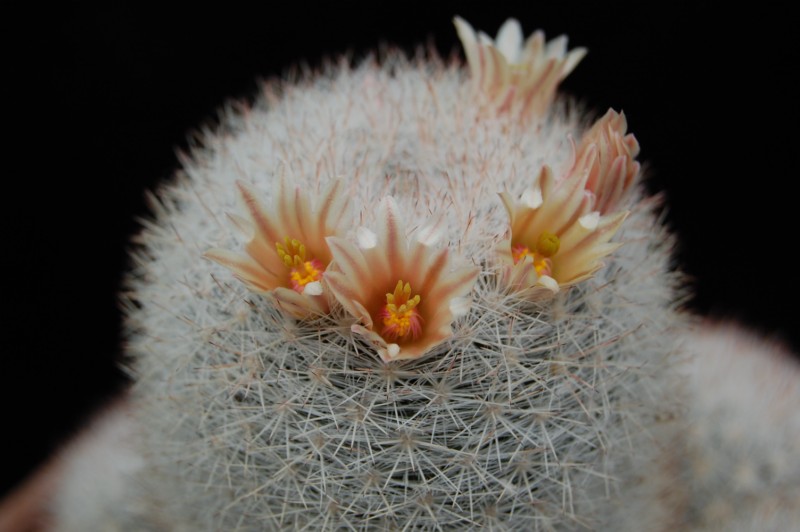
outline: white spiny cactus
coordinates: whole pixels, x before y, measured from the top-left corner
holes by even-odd
[[[746,332],[727,326],[708,326],[688,337],[690,350],[695,356],[685,370],[690,408],[687,413],[688,429],[682,435],[682,449],[673,452],[683,463],[683,515],[698,530],[728,530],[737,531],[760,530],[779,531],[796,529],[800,522],[800,416],[796,410],[800,401],[800,366],[782,346],[764,342]]]
[[[635,140],[625,132],[624,116],[612,113],[590,131],[583,115],[546,94],[578,61],[583,52],[564,55],[562,40],[543,51],[540,35],[520,60],[539,61],[519,80],[520,64],[507,64],[486,39],[467,41],[469,59],[492,57],[489,72],[507,72],[500,86],[483,77],[473,84],[466,68],[430,57],[412,62],[395,53],[354,67],[337,66],[294,84],[269,82],[253,107],[225,107],[221,129],[206,133],[176,178],[153,196],[154,219],[144,227],[129,290],[130,353],[135,357],[134,409],[143,432],[144,469],[136,481],[144,508],[136,525],[155,529],[264,530],[283,528],[360,529],[576,529],[618,525],[662,495],[640,471],[657,469],[679,404],[673,381],[676,276],[668,268],[671,240],[653,216],[654,203],[632,186],[638,170]],[[312,236],[304,219],[320,213],[320,197],[335,182],[346,199],[335,232]],[[309,274],[278,286],[264,278],[270,252]],[[270,240],[258,214],[274,217],[273,225],[304,233]],[[670,514],[653,509],[643,529],[668,526]],[[448,262],[442,275],[417,271],[440,255]],[[410,282],[410,292],[396,291],[377,312],[375,305],[399,281]],[[304,238],[317,242],[314,263],[299,246]],[[386,239],[401,241],[394,256]],[[460,20],[461,35],[473,32]]]

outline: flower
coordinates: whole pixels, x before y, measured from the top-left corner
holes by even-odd
[[[567,52],[567,37],[563,35],[545,43],[544,33],[536,30],[524,43],[519,21],[509,18],[500,29],[494,41],[481,31],[476,37],[472,26],[459,17],[455,17],[454,23],[463,46],[474,83],[478,90],[488,98],[490,106],[499,113],[508,112],[523,116],[544,114],[554,98],[557,86],[575,67],[586,54],[586,48],[577,48]]]
[[[394,199],[386,196],[381,203],[376,234],[364,228],[359,229],[357,246],[340,238],[330,237],[328,241],[334,260],[334,266],[325,273],[324,278],[332,294],[350,314],[359,319],[351,330],[363,336],[375,345],[382,359],[387,361],[419,358],[452,335],[452,322],[469,308],[466,297],[472,289],[479,271],[478,267],[461,265],[451,258],[447,248],[439,250],[432,247],[434,239],[425,234],[409,244]]]
[[[346,219],[346,199],[343,192],[343,180],[333,180],[315,199],[298,188],[292,190],[281,180],[273,208],[267,211],[257,199],[255,192],[242,182],[236,182],[250,219],[231,216],[235,223],[250,236],[245,255],[221,249],[210,249],[205,256],[232,270],[235,276],[254,292],[273,295],[280,306],[295,317],[327,313],[330,307],[323,291],[322,276],[332,260],[326,237],[344,234],[343,223]]]
[[[588,173],[571,173],[564,179],[556,180],[548,166],[544,165],[533,187],[525,192],[518,202],[506,192],[499,194],[510,217],[510,235],[499,244],[498,253],[503,269],[504,282],[514,290],[529,291],[532,296],[551,295],[562,287],[571,285],[588,278],[602,266],[600,259],[618,248],[620,244],[608,242],[629,213],[625,212],[603,215],[594,208],[594,195],[585,190]]]
[[[576,151],[575,160],[571,173],[588,173],[586,188],[595,195],[595,209],[604,214],[614,209],[626,195],[631,188],[640,170],[640,164],[633,159],[639,154],[639,145],[633,134],[626,134],[627,124],[624,113],[617,113],[612,108],[593,125],[583,138]]]

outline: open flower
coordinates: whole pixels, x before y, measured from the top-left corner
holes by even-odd
[[[231,215],[234,222],[250,236],[245,255],[221,249],[210,249],[205,256],[232,270],[235,276],[256,293],[271,293],[282,308],[296,317],[329,312],[328,301],[323,293],[322,276],[332,260],[326,237],[344,234],[343,224],[346,220],[346,203],[343,180],[334,180],[314,199],[298,188],[290,190],[282,180],[273,208],[266,210],[257,199],[255,192],[242,182],[237,183],[250,220]]]
[[[600,259],[615,250],[620,244],[609,242],[627,215],[627,211],[604,216],[594,209],[594,196],[585,190],[588,173],[571,174],[561,180],[556,180],[548,166],[544,165],[533,187],[524,193],[518,202],[506,192],[499,194],[510,217],[510,236],[499,244],[498,256],[504,265],[503,276],[506,283],[513,290],[526,291],[535,296],[554,294],[561,287],[571,285],[588,278],[602,266]]]
[[[347,311],[359,320],[351,329],[374,343],[383,361],[413,359],[420,357],[453,334],[451,325],[455,318],[468,310],[467,295],[471,291],[479,272],[478,268],[461,264],[452,259],[447,248],[437,250],[432,245],[431,238],[419,238],[409,244],[394,200],[389,196],[381,202],[376,234],[364,228],[359,229],[358,246],[339,238],[329,238],[328,242],[334,259],[334,266],[325,273],[325,280],[331,292]]]
[[[595,209],[604,214],[613,210],[624,198],[634,183],[640,169],[640,164],[634,160],[639,152],[639,145],[633,134],[626,134],[627,122],[624,113],[617,113],[612,108],[592,126],[582,139],[577,149],[574,166],[570,173],[589,173],[585,188],[595,195]]]
[[[488,98],[489,103],[498,113],[509,112],[522,116],[543,115],[554,98],[558,84],[575,68],[586,53],[586,48],[577,48],[567,52],[567,37],[562,35],[546,43],[543,31],[535,31],[523,44],[523,37],[519,21],[509,18],[500,29],[495,41],[482,32],[476,35],[471,25],[459,17],[455,17],[454,22],[469,64],[473,81],[480,92]]]

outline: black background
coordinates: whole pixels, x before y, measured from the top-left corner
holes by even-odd
[[[142,192],[168,178],[177,167],[175,148],[186,148],[189,131],[215,121],[216,109],[228,98],[248,99],[256,93],[258,78],[280,76],[299,61],[317,67],[323,58],[350,51],[357,58],[384,42],[412,51],[417,43],[432,43],[444,56],[460,50],[451,20],[456,13],[493,36],[507,16],[520,18],[525,34],[542,27],[550,38],[566,32],[572,46],[586,46],[590,53],[561,87],[596,110],[623,109],[640,143],[651,190],[667,191],[668,221],[679,236],[678,262],[693,278],[691,309],[703,314],[736,317],[799,348],[797,267],[790,255],[797,249],[796,164],[797,91],[787,79],[797,68],[797,41],[791,37],[790,15],[758,4],[745,11],[715,8],[710,2],[493,2],[432,2],[424,3],[329,2],[322,7],[302,2],[256,9],[230,3],[213,9],[190,5],[181,11],[146,9],[122,2],[94,10],[75,8],[36,14],[24,23],[24,36],[7,51],[22,68],[5,83],[23,93],[22,104],[10,98],[7,106],[23,116],[19,126],[5,125],[17,140],[4,150],[15,168],[5,176],[4,251],[5,274],[2,378],[4,487],[11,486],[83,423],[90,412],[121,388],[124,378],[115,368],[121,357],[121,317],[115,296],[126,268],[128,240],[138,230],[134,217],[146,214]]]

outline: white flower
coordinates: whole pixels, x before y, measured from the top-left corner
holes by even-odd
[[[510,217],[510,234],[498,247],[499,258],[504,265],[503,274],[506,285],[514,290],[528,291],[535,296],[546,296],[558,291],[560,287],[571,285],[589,278],[602,264],[599,260],[618,248],[620,244],[609,242],[626,217],[627,212],[603,215],[594,209],[594,196],[585,190],[588,173],[569,174],[565,179],[556,180],[549,167],[544,166],[532,188],[517,201],[506,192],[499,194]]]
[[[586,53],[586,48],[577,48],[567,52],[567,37],[562,35],[546,43],[543,31],[535,31],[524,43],[519,21],[509,18],[500,29],[495,41],[482,32],[476,35],[472,27],[460,17],[455,17],[454,23],[463,45],[473,80],[478,91],[487,101],[488,105],[498,113],[508,112],[524,117],[544,114],[554,98],[558,84],[572,71]]]
[[[409,244],[394,200],[387,196],[381,203],[377,231],[377,235],[367,237],[362,230],[359,247],[339,238],[328,238],[334,262],[332,267],[325,273],[324,278],[332,293],[347,311],[360,321],[351,329],[373,343],[384,361],[419,358],[453,334],[451,325],[455,318],[469,308],[464,297],[470,293],[479,272],[477,267],[464,265],[450,257],[448,248],[437,250],[419,238]]]
[[[273,295],[280,306],[297,318],[310,314],[320,314],[329,312],[327,298],[323,295],[322,276],[331,261],[331,254],[325,239],[330,236],[343,235],[345,230],[343,224],[346,220],[346,199],[342,180],[334,180],[315,198],[297,188],[291,189],[281,181],[276,200],[271,209],[265,209],[258,200],[255,192],[243,183],[237,183],[251,220],[232,217],[250,237],[245,255],[222,249],[211,249],[204,255],[232,270],[235,276],[255,292]]]
[[[633,159],[639,154],[639,145],[633,134],[626,134],[627,122],[624,113],[617,113],[611,108],[607,113],[593,125],[583,138],[577,149],[574,166],[570,173],[588,173],[586,188],[595,195],[595,209],[602,213],[610,212],[623,200],[635,182],[641,165]]]

